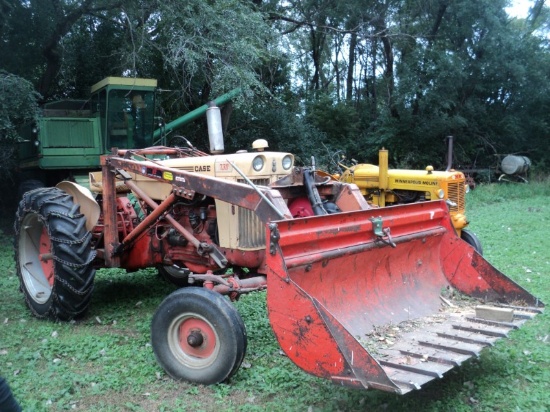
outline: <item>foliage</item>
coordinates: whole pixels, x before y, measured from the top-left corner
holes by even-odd
[[[356,0],[341,2],[322,0],[221,0],[217,1],[99,0],[38,2],[21,0],[1,3],[0,14],[1,54],[11,58],[2,60],[0,68],[30,81],[45,99],[87,97],[90,85],[109,75],[151,77],[159,79],[161,114],[168,121],[237,86],[245,91],[236,106],[241,112],[229,127],[229,147],[248,145],[261,133],[270,138],[271,145],[288,151],[299,150],[298,157],[320,156],[318,148],[338,149],[362,162],[373,161],[381,146],[390,150],[391,162],[397,166],[417,168],[430,164],[439,169],[446,165],[444,137],[454,135],[456,144],[455,164],[466,168],[492,166],[495,155],[514,154],[528,155],[543,172],[550,168],[550,153],[546,150],[550,132],[550,94],[548,33],[550,10],[544,1],[534,0],[527,19],[510,18],[506,12],[507,0],[420,0]],[[200,144],[205,138],[204,126],[197,123],[184,129],[187,138]]]
[[[548,51],[546,38],[534,34],[533,25],[510,19],[504,11],[506,1],[413,1],[365,2],[358,0],[333,7],[327,2],[313,0],[297,0],[290,2],[269,2],[271,17],[281,26],[293,51],[297,95],[325,107],[316,116],[322,119],[338,119],[332,111],[334,106],[323,101],[328,95],[336,105],[343,99],[355,103],[356,116],[362,117],[361,133],[351,136],[341,132],[342,150],[356,154],[353,139],[362,139],[361,154],[367,158],[383,146],[390,149],[396,162],[407,167],[419,167],[432,162],[437,168],[444,165],[445,145],[440,143],[448,135],[455,136],[457,143],[457,164],[471,166],[492,164],[494,154],[519,153],[531,156],[536,163],[546,163],[547,151],[534,149],[548,139],[548,98],[539,98],[548,93],[548,73],[542,74],[547,66]],[[536,7],[544,12],[530,15],[539,28],[547,13],[539,1]],[[338,135],[329,131],[328,138]],[[351,115],[349,124],[355,124]]]
[[[314,156],[319,164],[327,164],[329,155],[331,151],[326,144],[318,145],[319,141],[326,141],[324,133],[309,122],[297,115],[292,105],[273,100],[269,100],[245,113],[235,113],[232,122],[233,127],[229,131],[227,139],[232,148],[237,149],[249,148],[251,143],[256,139],[260,138],[268,140],[270,150],[286,151],[294,154],[299,165],[311,165],[311,157]]]
[[[15,167],[14,160],[17,147],[15,143],[19,137],[16,129],[21,126],[26,122],[31,122],[36,119],[39,114],[37,100],[39,96],[30,82],[18,76],[0,70],[0,169],[5,177],[10,177]]]
[[[25,122],[35,120],[39,114],[37,102],[38,96],[30,82],[18,76],[0,70],[0,139],[14,140],[17,136],[16,132],[16,128]]]
[[[138,2],[130,1],[88,0],[81,2],[57,0],[48,3],[16,2],[6,17],[9,24],[1,29],[5,41],[0,47],[0,52],[13,54],[15,58],[2,64],[11,71],[19,73],[34,82],[45,97],[84,97],[91,85],[108,75],[119,75],[158,78],[164,88],[176,91],[166,104],[176,104],[178,112],[187,107],[178,104],[176,99],[184,97],[191,106],[204,103],[212,93],[220,94],[238,86],[262,90],[263,84],[259,81],[258,70],[262,63],[277,54],[270,31],[259,12],[254,11],[246,1],[226,0],[213,2],[193,1],[187,2],[147,0]],[[17,50],[27,32],[24,27],[29,21],[33,30],[24,50]]]
[[[4,229],[0,236],[0,261],[4,270],[0,278],[3,297],[0,309],[0,368],[25,410],[42,411],[81,410],[124,411],[183,411],[190,410],[213,411],[281,411],[310,410],[314,412],[339,410],[352,411],[416,410],[431,411],[546,411],[550,406],[547,389],[550,384],[550,342],[548,334],[549,313],[544,313],[483,352],[479,359],[472,359],[421,390],[402,397],[382,392],[347,389],[303,373],[282,354],[269,325],[264,292],[245,295],[235,303],[246,324],[249,345],[242,367],[229,383],[207,387],[170,380],[156,363],[149,341],[150,321],[156,308],[173,287],[163,282],[152,269],[127,274],[119,270],[102,270],[98,272],[92,305],[85,319],[70,323],[51,323],[33,318],[25,306],[15,273],[10,229]],[[513,280],[541,298],[543,302],[549,302],[548,272],[550,265],[549,242],[545,230],[549,223],[549,187],[547,182],[516,185],[498,184],[482,185],[468,195],[467,211],[471,228],[481,240],[486,258]]]

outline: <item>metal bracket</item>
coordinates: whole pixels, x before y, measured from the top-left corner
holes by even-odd
[[[237,167],[233,161],[227,160],[228,162],[234,169],[256,192],[274,211],[278,215],[280,219],[285,219],[285,216],[267,197],[246,175],[246,174]]]
[[[275,255],[277,250],[278,242],[280,238],[280,234],[279,233],[277,224],[273,223],[269,223],[270,235],[270,253],[271,255]]]
[[[215,245],[209,244],[205,242],[200,242],[197,248],[197,253],[201,256],[208,254],[215,262],[222,269],[226,267],[228,262],[227,258],[223,254]]]
[[[383,221],[381,217],[376,218],[371,218],[372,226],[374,235],[377,237],[377,240],[389,245],[395,249],[396,245],[393,241],[391,235],[390,228],[383,228]]]
[[[132,180],[132,178],[130,174],[124,170],[122,169],[116,169],[116,175],[120,175],[124,181],[131,180]]]

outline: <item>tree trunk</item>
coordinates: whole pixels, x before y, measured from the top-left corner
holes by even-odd
[[[50,95],[52,83],[61,68],[62,58],[59,48],[59,44],[61,40],[70,30],[75,23],[83,16],[94,11],[99,11],[113,9],[117,9],[121,7],[122,2],[113,3],[106,6],[98,6],[94,7],[93,0],[85,0],[78,6],[71,9],[63,2],[59,0],[50,0],[54,2],[53,7],[58,12],[56,17],[57,21],[54,26],[53,30],[45,40],[42,49],[42,53],[46,60],[46,68],[41,78],[38,89],[39,92],[45,99]]]
[[[394,73],[394,58],[392,42],[387,34],[387,27],[385,21],[381,15],[374,23],[375,30],[380,35],[378,36],[382,43],[383,49],[383,53],[385,60],[385,66],[383,76],[387,85],[387,100],[391,115],[395,118],[399,118],[399,114],[393,100],[393,96],[395,84]]]
[[[346,82],[346,100],[351,101],[353,97],[353,86],[354,74],[355,60],[357,41],[357,34],[355,31],[351,33],[349,45],[348,62],[348,66]]]

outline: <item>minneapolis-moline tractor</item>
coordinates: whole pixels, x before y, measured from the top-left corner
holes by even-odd
[[[320,177],[313,168],[295,166],[293,154],[267,151],[265,140],[256,140],[251,151],[222,154],[223,137],[215,107],[211,107],[209,127],[213,155],[193,148],[152,147],[116,149],[100,157],[101,171],[90,171],[86,185],[68,181],[24,193],[15,220],[15,254],[17,271],[26,303],[34,315],[53,320],[68,320],[84,315],[90,303],[97,268],[122,268],[131,271],[154,266],[181,288],[166,297],[152,317],[151,338],[155,358],[172,378],[207,384],[225,381],[238,371],[247,349],[246,325],[230,301],[245,293],[267,289],[268,318],[281,348],[295,364],[311,374],[351,387],[407,393],[442,375],[543,311],[543,303],[489,264],[473,247],[456,235],[445,200],[439,200],[376,208],[371,208],[356,185]],[[394,337],[391,342],[380,342],[375,333],[390,327]]]
[[[474,233],[466,228],[469,224],[465,212],[466,194],[470,189],[462,172],[452,169],[451,165],[452,153],[452,137],[448,137],[448,165],[446,171],[435,171],[432,166],[428,166],[423,170],[399,169],[389,169],[388,164],[388,152],[385,148],[379,151],[379,165],[357,163],[348,167],[339,162],[339,166],[344,168],[343,173],[334,176],[343,182],[356,184],[369,203],[380,207],[441,199],[447,200],[453,225],[458,235],[482,254],[482,244]]]

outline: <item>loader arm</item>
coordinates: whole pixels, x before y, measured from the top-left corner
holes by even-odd
[[[154,180],[171,184],[175,195],[184,198],[191,199],[197,194],[204,195],[255,211],[261,220],[265,222],[279,218],[279,212],[287,218],[292,218],[285,202],[277,191],[266,188],[261,188],[269,202],[267,202],[251,187],[245,184],[234,182],[219,178],[185,171],[184,170],[167,167],[152,161],[137,161],[118,157],[104,156],[101,163],[110,171],[112,178],[116,178],[116,170],[120,169],[142,175]],[[276,212],[272,207],[275,206]]]
[[[120,257],[116,255],[121,249],[121,244],[118,236],[116,214],[116,181],[131,181],[131,176],[128,172],[143,176],[161,182],[168,183],[173,186],[172,195],[159,205],[155,204],[150,204],[156,211],[155,215],[160,215],[174,203],[174,196],[193,200],[195,194],[204,195],[230,203],[254,211],[263,222],[284,218],[292,218],[283,198],[277,190],[261,187],[261,194],[254,188],[248,185],[219,178],[185,171],[184,170],[167,167],[153,161],[138,161],[113,155],[101,157],[102,172],[103,180],[102,187],[105,222],[105,260],[108,267],[120,267]],[[135,234],[144,232],[156,220],[152,218],[143,223]],[[134,238],[138,235],[132,234],[130,240]]]

